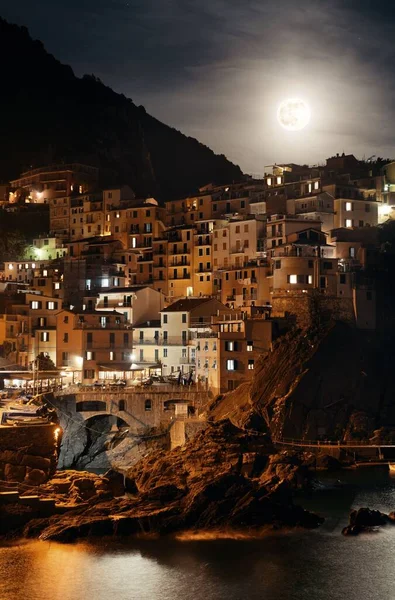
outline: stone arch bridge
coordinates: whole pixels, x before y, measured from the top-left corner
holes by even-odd
[[[74,420],[80,424],[99,416],[111,416],[118,419],[129,427],[131,433],[140,434],[148,428],[169,424],[175,420],[182,420],[190,418],[198,418],[203,408],[212,397],[209,391],[191,386],[172,386],[153,386],[137,388],[96,389],[88,386],[79,387],[75,386],[64,389],[54,394],[53,404],[62,420],[62,416],[67,419]]]

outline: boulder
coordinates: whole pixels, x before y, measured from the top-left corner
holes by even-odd
[[[4,476],[6,481],[22,482],[25,478],[26,470],[26,466],[18,466],[8,463],[4,467]]]
[[[349,525],[342,529],[342,535],[357,535],[362,532],[370,531],[374,528],[385,525],[389,523],[395,523],[395,516],[393,512],[390,516],[377,510],[372,510],[368,508],[359,508],[361,509],[351,511],[349,517]]]
[[[35,468],[26,467],[26,474],[24,482],[27,484],[37,486],[35,485],[40,485],[46,482],[48,478],[48,476],[46,472],[42,470]]]

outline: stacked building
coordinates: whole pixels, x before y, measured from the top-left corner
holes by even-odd
[[[86,383],[110,379],[142,382],[151,377],[166,377],[186,382],[198,381],[219,394],[252,377],[257,360],[268,352],[275,337],[296,318],[303,314],[302,306],[313,297],[337,318],[345,319],[362,328],[375,329],[375,289],[363,275],[378,246],[377,225],[392,215],[395,184],[393,164],[387,164],[379,174],[350,155],[329,158],[325,166],[273,165],[263,178],[222,186],[206,185],[191,197],[167,201],[163,207],[153,198],[138,199],[128,186],[99,190],[97,170],[78,164],[48,167],[24,173],[10,185],[9,203],[47,203],[51,230],[34,240],[23,260],[5,262],[2,272],[0,343],[8,362],[27,369],[42,352],[72,381]]]

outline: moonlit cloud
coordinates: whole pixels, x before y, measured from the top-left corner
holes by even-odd
[[[395,113],[392,99],[394,95],[395,19],[391,3],[366,0],[276,0],[100,0],[42,0],[38,5],[26,0],[6,2],[0,13],[9,20],[28,26],[33,36],[42,39],[48,50],[73,67],[77,75],[93,72],[119,92],[123,92],[158,118],[207,144],[218,152],[222,152],[248,172],[262,173],[266,164],[287,161],[315,163],[337,152],[354,152],[358,157],[373,155],[395,156],[395,143],[392,130]],[[301,132],[284,131],[278,124],[276,114],[278,103],[286,97],[301,97],[309,103],[312,111],[311,123]]]

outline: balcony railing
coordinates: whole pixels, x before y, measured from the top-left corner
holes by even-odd
[[[192,338],[190,334],[186,337],[178,336],[170,336],[167,338],[160,337],[156,338],[150,338],[134,340],[134,346],[137,347],[141,345],[155,345],[159,346],[178,345],[187,345]]]
[[[73,329],[83,329],[87,330],[91,329],[104,330],[131,330],[132,328],[131,324],[121,323],[108,323],[104,324],[96,323],[80,322],[76,322]]]

